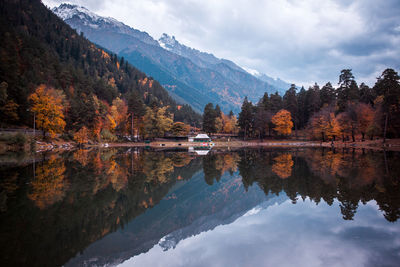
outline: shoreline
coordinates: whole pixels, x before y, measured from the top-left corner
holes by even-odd
[[[400,151],[400,139],[387,140],[387,144],[383,145],[381,140],[348,142],[336,141],[332,144],[331,142],[305,141],[289,140],[264,141],[256,140],[245,140],[224,142],[216,141],[212,147],[221,148],[234,148],[257,147],[272,147],[270,148],[278,147],[306,147],[304,148],[313,147],[338,148],[352,149],[350,148],[363,149],[395,151]],[[173,148],[204,147],[193,142],[156,141],[146,144],[144,142],[132,143],[104,143],[89,145],[84,146],[86,147],[140,147],[163,148]]]
[[[279,148],[315,148],[320,147],[336,149],[366,149],[380,151],[400,151],[400,139],[388,139],[384,146],[382,140],[347,142],[335,141],[332,146],[332,142],[311,141],[297,140],[243,140],[221,141],[215,141],[213,146],[203,146],[204,143],[171,141],[170,140],[162,141],[159,140],[148,143],[140,142],[107,143],[84,144],[82,148],[90,149],[97,148],[140,147],[161,148],[187,148],[191,147],[220,148],[244,148],[248,147]],[[36,151],[30,151],[17,149],[18,147],[8,150],[2,149],[0,155],[6,154],[10,152],[38,153],[50,151],[57,152],[69,151],[79,149],[79,147],[75,142],[54,141],[52,142],[38,142],[36,149]]]

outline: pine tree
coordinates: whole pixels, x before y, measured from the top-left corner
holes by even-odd
[[[291,86],[286,92],[283,98],[283,107],[290,112],[294,123],[295,132],[296,138],[297,136],[297,129],[299,120],[298,115],[298,101],[296,93],[296,88],[295,84],[292,84]]]
[[[216,113],[214,107],[212,103],[208,103],[205,107],[204,109],[203,116],[203,129],[206,133],[210,134],[216,132],[215,125],[215,121],[216,117],[215,115]]]
[[[239,113],[238,124],[241,131],[242,132],[245,139],[250,136],[253,130],[254,124],[254,108],[252,103],[248,101],[247,95],[244,100],[241,108],[241,112]]]

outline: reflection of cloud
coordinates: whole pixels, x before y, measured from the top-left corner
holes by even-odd
[[[120,266],[333,266],[359,266],[394,265],[400,261],[400,255],[395,252],[400,250],[399,236],[400,232],[399,224],[393,224],[386,221],[382,216],[376,214],[376,203],[371,202],[360,207],[354,221],[344,221],[338,214],[339,207],[337,201],[331,206],[320,202],[318,206],[308,200],[293,205],[288,201],[280,205],[272,206],[252,216],[243,216],[231,224],[217,227],[213,230],[186,239],[180,242],[175,249],[164,252],[158,244],[147,253],[139,255],[125,262]]]

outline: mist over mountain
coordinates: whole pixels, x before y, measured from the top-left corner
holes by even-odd
[[[198,111],[202,111],[205,105],[210,102],[220,105],[224,112],[231,110],[238,112],[245,96],[249,96],[249,100],[256,102],[266,91],[270,94],[277,91],[282,93],[288,89],[287,83],[280,83],[266,75],[259,77],[252,75],[245,70],[229,60],[220,59],[211,54],[202,52],[182,44],[172,36],[165,34],[157,41],[145,32],[134,29],[112,18],[105,18],[97,15],[83,7],[67,4],[63,4],[51,10],[79,32],[83,33],[88,39],[109,50],[114,52],[123,57],[150,76],[158,80],[178,102],[192,105]]]

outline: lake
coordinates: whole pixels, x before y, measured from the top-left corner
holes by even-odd
[[[0,226],[1,266],[400,266],[400,152],[353,149],[312,149],[308,148],[274,149],[261,148],[230,150],[175,149],[159,151],[135,148],[125,149],[82,150],[53,154],[37,154],[33,160],[24,158],[0,165]]]

